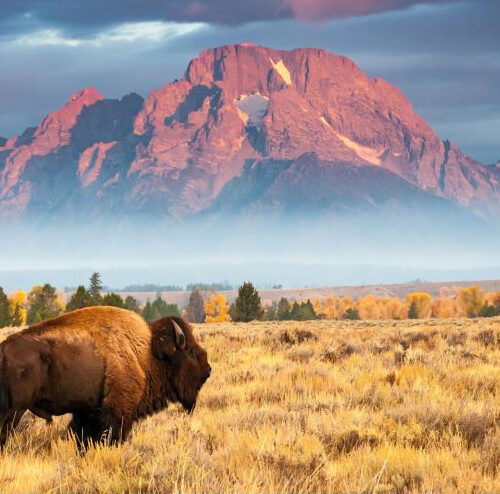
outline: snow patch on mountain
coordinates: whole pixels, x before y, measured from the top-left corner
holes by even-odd
[[[319,120],[328,127],[344,144],[346,146],[352,150],[362,159],[374,165],[381,165],[381,161],[380,157],[382,153],[381,151],[365,146],[359,144],[351,140],[345,136],[334,131],[331,126],[322,115]]]
[[[108,151],[118,143],[116,141],[106,143],[100,142],[96,143],[84,151],[80,157],[77,173],[83,186],[87,187],[97,180],[102,164],[106,157]]]
[[[291,85],[292,83],[290,72],[281,59],[276,63],[270,58],[270,61],[273,67],[287,85]]]
[[[262,124],[262,120],[267,112],[269,104],[269,98],[258,93],[256,93],[249,95],[242,95],[234,101],[238,109],[238,114],[245,125],[247,126],[260,128]]]

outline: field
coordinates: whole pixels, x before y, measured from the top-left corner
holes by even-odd
[[[27,415],[0,458],[0,493],[61,492],[153,492],[267,492],[291,493],[342,492],[411,492],[484,493],[500,492],[500,318],[484,319],[393,321],[330,321],[197,325],[196,331],[208,351],[214,372],[202,391],[194,416],[187,416],[175,406],[136,425],[130,440],[120,447],[99,446],[80,456],[65,429],[69,417],[61,417],[48,427],[43,421]]]

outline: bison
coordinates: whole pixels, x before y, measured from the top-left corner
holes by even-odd
[[[196,342],[191,327],[180,318],[165,318],[149,324],[139,315],[130,311],[112,307],[93,307],[74,311],[27,328],[10,336],[0,344],[0,445],[5,444],[9,433],[15,428],[22,416],[27,410],[48,421],[52,421],[52,415],[73,414],[69,428],[75,435],[80,447],[107,437],[113,443],[124,440],[136,420],[166,408],[169,402],[180,402],[189,413],[194,409],[199,391],[211,373],[206,351]]]

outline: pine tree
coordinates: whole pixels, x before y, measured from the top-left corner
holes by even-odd
[[[188,304],[186,308],[186,317],[188,321],[195,323],[204,323],[205,319],[204,301],[200,291],[196,290],[191,292]]]
[[[274,302],[272,304],[265,308],[264,319],[268,321],[272,321],[277,320],[277,304],[278,303]]]
[[[2,287],[0,287],[0,328],[12,325],[12,316],[11,316],[9,300]]]
[[[68,312],[79,309],[87,307],[92,305],[92,300],[90,294],[82,284],[76,288],[78,289],[72,295],[69,301],[66,306],[66,311]]]
[[[159,319],[159,315],[158,314],[154,309],[150,301],[148,300],[144,307],[143,312],[142,310],[142,315],[146,321],[151,322],[155,321],[155,320]]]
[[[232,311],[230,312],[231,318],[235,321],[248,322],[257,319],[262,319],[264,313],[261,302],[260,295],[252,283],[246,282],[238,289],[238,296],[232,306]]]
[[[101,292],[103,287],[101,279],[101,276],[99,272],[94,272],[90,277],[88,293],[89,293],[92,305],[99,305],[102,303],[102,299]]]
[[[295,301],[292,306],[290,313],[290,320],[297,320],[301,321],[308,320],[312,320],[317,318],[313,305],[310,300],[305,301],[307,302],[298,303]]]
[[[37,286],[33,288],[28,297],[28,302],[27,323],[32,324],[46,320],[57,316],[62,312],[62,308],[59,306],[55,287],[49,284],[46,284],[42,286]]]
[[[138,300],[132,296],[128,295],[125,299],[124,303],[126,309],[139,313],[140,313],[140,306]]]
[[[276,318],[279,320],[286,320],[290,319],[291,313],[291,307],[289,302],[287,298],[281,297],[278,303],[278,304],[276,312]]]
[[[408,312],[408,319],[417,319],[419,318],[417,302],[414,298],[411,303]]]
[[[109,293],[105,295],[102,299],[101,305],[105,306],[109,306],[121,308],[125,308],[125,304],[122,298],[119,294],[113,293]]]

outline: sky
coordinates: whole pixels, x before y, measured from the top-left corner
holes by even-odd
[[[133,91],[147,97],[148,92],[182,76],[189,61],[202,50],[219,45],[249,42],[281,49],[301,47],[317,47],[352,58],[370,76],[383,78],[397,86],[409,97],[418,113],[428,120],[442,138],[449,138],[474,158],[486,164],[500,160],[500,1],[494,0],[138,0],[0,0],[0,136],[8,137],[22,132],[26,127],[37,125],[46,114],[62,105],[75,92],[87,86],[94,86],[107,98],[119,98]]]

